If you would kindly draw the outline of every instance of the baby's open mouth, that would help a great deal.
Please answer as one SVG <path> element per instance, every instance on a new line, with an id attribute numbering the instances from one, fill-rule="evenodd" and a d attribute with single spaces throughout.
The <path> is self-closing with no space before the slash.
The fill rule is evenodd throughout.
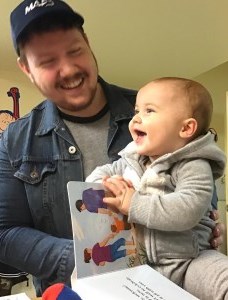
<path id="1" fill-rule="evenodd" d="M 140 136 L 144 136 L 147 134 L 144 132 L 139 130 L 135 130 L 136 135 L 142 137 Z"/>

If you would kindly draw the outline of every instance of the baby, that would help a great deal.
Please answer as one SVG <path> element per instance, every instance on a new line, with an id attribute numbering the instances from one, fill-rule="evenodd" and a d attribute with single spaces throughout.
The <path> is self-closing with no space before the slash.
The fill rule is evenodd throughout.
<path id="1" fill-rule="evenodd" d="M 138 248 L 138 257 L 144 257 L 143 263 L 147 263 L 177 284 L 182 286 L 186 270 L 192 259 L 196 258 L 201 250 L 210 248 L 209 240 L 214 223 L 209 216 L 214 187 L 214 181 L 224 174 L 225 162 L 225 156 L 215 143 L 216 135 L 209 129 L 213 107 L 211 96 L 207 90 L 199 83 L 189 79 L 170 77 L 154 80 L 139 90 L 137 97 L 135 109 L 135 115 L 128 125 L 133 139 L 119 154 L 121 158 L 113 163 L 96 168 L 86 181 L 103 183 L 113 196 L 104 198 L 104 202 L 128 216 L 128 222 L 136 224 Z"/>

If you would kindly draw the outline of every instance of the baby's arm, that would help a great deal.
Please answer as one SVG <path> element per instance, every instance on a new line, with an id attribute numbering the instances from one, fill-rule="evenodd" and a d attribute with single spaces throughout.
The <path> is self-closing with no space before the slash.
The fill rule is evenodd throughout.
<path id="1" fill-rule="evenodd" d="M 175 186 L 175 190 L 172 192 L 167 194 L 161 195 L 155 193 L 147 194 L 148 193 L 135 192 L 132 198 L 128 220 L 129 222 L 138 223 L 144 225 L 148 228 L 166 231 L 183 231 L 192 228 L 198 224 L 209 208 L 213 192 L 213 178 L 210 165 L 207 161 L 199 159 L 194 161 L 183 161 L 172 169 L 171 178 L 172 181 Z"/>
<path id="2" fill-rule="evenodd" d="M 126 165 L 122 159 L 118 159 L 120 160 L 115 161 L 111 164 L 108 164 L 101 166 L 96 167 L 94 171 L 87 177 L 85 181 L 88 182 L 96 182 L 101 183 L 103 179 L 107 177 L 111 177 L 117 175 L 122 176 L 123 173 L 126 167 Z"/>

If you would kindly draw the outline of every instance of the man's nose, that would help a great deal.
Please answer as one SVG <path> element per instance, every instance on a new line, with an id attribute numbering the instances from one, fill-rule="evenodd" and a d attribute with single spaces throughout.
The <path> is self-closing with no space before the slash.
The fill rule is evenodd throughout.
<path id="1" fill-rule="evenodd" d="M 74 63 L 71 59 L 63 59 L 60 64 L 59 71 L 61 77 L 68 77 L 74 75 L 76 72 L 77 68 Z"/>

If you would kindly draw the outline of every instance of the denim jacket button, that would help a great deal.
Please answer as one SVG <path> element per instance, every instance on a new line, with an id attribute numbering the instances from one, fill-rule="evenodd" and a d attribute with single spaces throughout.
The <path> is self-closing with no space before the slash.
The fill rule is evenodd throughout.
<path id="1" fill-rule="evenodd" d="M 75 154 L 77 150 L 76 147 L 72 146 L 70 146 L 68 150 L 70 154 Z"/>
<path id="2" fill-rule="evenodd" d="M 31 178 L 36 179 L 34 178 L 38 178 L 38 172 L 36 171 L 32 171 L 30 174 Z"/>

